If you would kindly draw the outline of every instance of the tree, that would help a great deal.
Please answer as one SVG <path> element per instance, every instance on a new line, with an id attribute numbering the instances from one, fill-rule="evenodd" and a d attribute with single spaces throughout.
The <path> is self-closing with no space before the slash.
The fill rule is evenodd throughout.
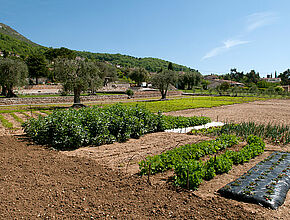
<path id="1" fill-rule="evenodd" d="M 100 71 L 100 78 L 105 79 L 106 76 L 108 78 L 110 82 L 115 80 L 117 77 L 117 71 L 116 67 L 113 66 L 104 62 L 96 62 L 96 64 L 98 67 Z"/>
<path id="2" fill-rule="evenodd" d="M 173 72 L 174 68 L 173 70 L 173 66 L 172 62 L 169 62 L 168 66 L 168 70 L 172 70 Z"/>
<path id="3" fill-rule="evenodd" d="M 45 56 L 41 54 L 35 54 L 30 56 L 29 56 L 26 61 L 27 67 L 28 65 L 29 77 L 36 78 L 36 84 L 38 84 L 38 78 L 42 76 L 46 76 L 48 75 L 48 71 L 47 62 Z"/>
<path id="4" fill-rule="evenodd" d="M 188 90 L 190 90 L 194 87 L 192 86 L 198 86 L 200 83 L 202 78 L 200 73 L 196 71 L 189 71 L 191 72 L 180 73 L 178 76 L 178 88 L 185 89 L 187 87 Z"/>
<path id="5" fill-rule="evenodd" d="M 68 49 L 64 47 L 60 47 L 62 48 L 49 48 L 44 54 L 47 59 L 51 62 L 57 58 L 65 58 L 70 59 L 72 60 L 76 58 L 76 54 L 75 51 Z"/>
<path id="6" fill-rule="evenodd" d="M 257 83 L 260 79 L 259 73 L 256 73 L 255 70 L 251 70 L 250 72 L 246 74 L 247 79 L 247 83 L 250 83 L 248 84 L 252 83 L 257 84 Z"/>
<path id="7" fill-rule="evenodd" d="M 230 72 L 230 79 L 238 82 L 243 82 L 244 80 L 244 73 L 242 72 L 238 72 L 236 68 L 234 68 L 230 70 L 231 74 Z"/>
<path id="8" fill-rule="evenodd" d="M 230 88 L 230 84 L 226 82 L 223 82 L 222 84 L 218 86 L 218 89 L 221 91 L 225 92 Z"/>
<path id="9" fill-rule="evenodd" d="M 279 78 L 281 78 L 281 85 L 290 85 L 290 69 L 289 69 L 285 71 L 284 72 L 279 74 Z"/>
<path id="10" fill-rule="evenodd" d="M 137 83 L 138 86 L 140 86 L 142 82 L 146 81 L 146 80 L 148 76 L 148 72 L 143 68 L 136 68 L 129 74 L 129 78 L 133 80 Z"/>
<path id="11" fill-rule="evenodd" d="M 70 60 L 61 58 L 56 60 L 55 67 L 55 74 L 56 80 L 60 81 L 63 84 L 64 90 L 73 91 L 74 95 L 74 106 L 84 106 L 80 104 L 80 96 L 81 92 L 86 91 L 89 89 L 94 90 L 98 88 L 102 85 L 102 81 L 100 77 L 100 70 L 94 62 L 82 60 Z"/>
<path id="12" fill-rule="evenodd" d="M 4 59 L 0 59 L 0 83 L 2 87 L 2 93 L 7 97 L 16 97 L 16 96 L 13 91 L 13 87 L 25 85 L 27 82 L 26 80 L 28 72 L 27 66 L 24 62 L 19 59 L 18 59 L 2 58 Z"/>
<path id="13" fill-rule="evenodd" d="M 152 78 L 152 83 L 155 88 L 159 89 L 159 90 L 161 93 L 161 99 L 164 100 L 166 99 L 167 92 L 170 84 L 172 85 L 173 84 L 177 81 L 177 76 L 176 72 L 169 70 L 163 70 L 162 72 L 155 74 Z"/>

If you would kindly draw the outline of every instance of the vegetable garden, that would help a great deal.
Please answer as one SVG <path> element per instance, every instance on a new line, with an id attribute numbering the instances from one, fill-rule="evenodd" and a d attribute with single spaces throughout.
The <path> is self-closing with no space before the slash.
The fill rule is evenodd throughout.
<path id="1" fill-rule="evenodd" d="M 185 145 L 155 156 L 149 157 L 140 162 L 140 174 L 146 174 L 148 175 L 163 172 L 169 169 L 174 169 L 174 177 L 176 185 L 190 189 L 197 189 L 203 180 L 209 180 L 218 174 L 226 173 L 231 169 L 233 164 L 242 164 L 259 155 L 264 152 L 265 143 L 263 142 L 261 138 L 254 136 L 249 136 L 247 140 L 247 145 L 237 152 L 226 149 L 238 144 L 238 138 L 233 135 L 223 135 L 212 141 L 205 141 L 197 144 L 189 145 Z M 222 150 L 226 150 L 226 151 L 218 155 L 213 156 L 209 159 L 205 161 L 200 160 L 200 158 L 206 155 L 211 155 L 219 152 Z"/>
<path id="2" fill-rule="evenodd" d="M 49 146 L 61 150 L 71 150 L 86 146 L 97 146 L 119 142 L 124 142 L 131 138 L 139 138 L 145 134 L 163 131 L 167 129 L 187 127 L 209 123 L 210 119 L 206 117 L 196 117 L 166 116 L 157 111 L 161 105 L 166 110 L 178 107 L 174 103 L 179 101 L 164 102 L 132 103 L 128 103 L 113 105 L 105 105 L 101 108 L 97 106 L 88 108 L 77 109 L 63 109 L 57 110 L 41 109 L 29 111 L 25 110 L 14 111 L 7 110 L 0 115 L 1 125 L 14 129 L 6 116 L 12 118 L 20 124 L 26 120 L 18 116 L 22 114 L 30 118 L 23 124 L 24 132 L 36 143 Z M 176 186 L 194 190 L 198 190 L 201 184 L 221 174 L 227 173 L 236 165 L 245 163 L 262 154 L 265 146 L 264 140 L 282 146 L 289 144 L 289 125 L 259 124 L 252 122 L 244 122 L 239 124 L 229 123 L 222 127 L 192 131 L 191 134 L 211 136 L 204 139 L 213 139 L 191 144 L 184 144 L 178 147 L 173 145 L 166 151 L 154 153 L 155 155 L 147 157 L 139 163 L 139 174 L 151 176 L 156 174 L 165 175 L 168 170 L 174 170 L 173 182 Z M 267 179 L 266 190 L 261 198 L 262 204 L 271 207 L 268 203 L 273 203 L 278 194 L 275 187 L 285 181 L 285 175 L 274 177 L 275 181 L 269 182 L 270 170 L 257 174 L 257 184 Z M 231 189 L 240 192 L 230 198 L 236 198 L 252 196 L 258 192 L 258 186 L 240 184 L 242 180 L 250 178 L 250 174 L 255 172 L 249 172 L 230 184 Z M 281 163 L 277 163 L 277 173 L 284 170 L 288 172 L 289 168 L 280 168 Z M 247 144 L 241 143 L 241 140 L 247 141 Z M 289 187 L 283 190 L 287 193 Z M 252 201 L 250 198 L 244 201 Z M 243 186 L 242 190 L 237 188 Z M 134 154 L 129 156 L 133 158 Z"/>
<path id="3" fill-rule="evenodd" d="M 51 114 L 45 117 L 32 118 L 25 122 L 23 126 L 26 133 L 32 140 L 39 144 L 48 145 L 58 149 L 75 149 L 82 146 L 93 145 L 99 145 L 112 143 L 116 141 L 123 142 L 131 138 L 138 138 L 144 134 L 162 131 L 173 128 L 200 125 L 210 122 L 210 119 L 206 117 L 179 117 L 165 116 L 160 113 L 154 114 L 142 107 L 136 106 L 125 106 L 119 104 L 102 108 L 95 107 L 89 108 L 62 110 L 55 111 Z"/>

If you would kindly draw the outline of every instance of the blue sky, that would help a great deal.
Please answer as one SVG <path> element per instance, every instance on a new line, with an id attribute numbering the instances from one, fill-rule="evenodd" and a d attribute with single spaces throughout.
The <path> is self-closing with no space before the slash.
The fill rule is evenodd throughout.
<path id="1" fill-rule="evenodd" d="M 118 53 L 140 57 L 155 57 L 181 64 L 197 69 L 204 74 L 229 72 L 230 68 L 236 68 L 241 71 L 247 72 L 253 69 L 259 72 L 262 77 L 269 73 L 282 72 L 290 67 L 290 0 L 284 0 L 80 0 L 0 0 L 1 9 L 0 22 L 7 24 L 31 40 L 41 45 L 55 47 L 66 47 L 72 49 L 84 51 L 109 53 Z"/>

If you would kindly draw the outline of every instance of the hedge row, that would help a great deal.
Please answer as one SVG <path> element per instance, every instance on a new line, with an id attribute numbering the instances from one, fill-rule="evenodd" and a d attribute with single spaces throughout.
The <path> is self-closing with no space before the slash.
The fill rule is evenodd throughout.
<path id="1" fill-rule="evenodd" d="M 176 128 L 186 126 L 193 126 L 207 123 L 211 119 L 204 117 L 190 117 L 192 118 L 179 117 L 175 118 L 164 116 L 160 113 L 154 114 L 142 107 L 136 106 L 132 107 L 124 106 L 119 104 L 108 107 L 102 108 L 95 107 L 78 109 L 58 110 L 47 116 L 29 120 L 23 124 L 24 130 L 29 137 L 36 143 L 41 144 L 48 145 L 58 149 L 75 149 L 81 146 L 92 145 L 99 145 L 112 143 L 116 141 L 121 142 L 125 141 L 130 138 L 138 138 L 144 134 L 153 132 L 164 131 L 165 129 Z"/>

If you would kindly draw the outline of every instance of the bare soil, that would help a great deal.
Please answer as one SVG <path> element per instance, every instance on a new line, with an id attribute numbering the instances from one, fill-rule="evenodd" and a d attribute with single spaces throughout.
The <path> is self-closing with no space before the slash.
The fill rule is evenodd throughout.
<path id="1" fill-rule="evenodd" d="M 243 122 L 252 121 L 265 124 L 265 123 L 280 124 L 290 125 L 290 99 L 280 100 L 274 99 L 276 100 L 258 101 L 252 102 L 239 104 L 229 105 L 211 108 L 205 108 L 191 109 L 165 113 L 166 115 L 179 116 L 201 116 L 199 115 L 210 117 L 213 121 L 232 122 Z"/>
<path id="2" fill-rule="evenodd" d="M 120 219 L 213 219 L 290 219 L 290 193 L 288 193 L 285 203 L 277 210 L 271 210 L 255 204 L 250 204 L 224 198 L 217 194 L 217 190 L 242 174 L 269 155 L 273 150 L 290 151 L 290 146 L 283 147 L 267 145 L 265 153 L 245 164 L 236 166 L 227 174 L 219 175 L 210 181 L 204 181 L 197 191 L 188 191 L 174 187 L 170 181 L 173 171 L 150 177 L 152 185 L 147 184 L 147 177 L 138 177 L 138 162 L 147 156 L 157 154 L 177 146 L 208 139 L 208 137 L 160 132 L 146 135 L 138 139 L 132 139 L 124 143 L 117 143 L 95 147 L 89 147 L 67 152 L 56 151 L 32 144 L 18 135 L 9 136 L 6 134 L 16 134 L 0 126 L 0 132 L 4 131 L 0 137 L 0 219 L 17 219 L 21 218 L 30 219 L 43 218 L 54 219 L 93 219 L 98 218 L 107 219 L 111 218 Z M 264 102 L 257 102 L 207 109 L 187 110 L 169 114 L 207 115 L 214 120 L 218 114 L 221 121 L 230 118 L 234 121 L 250 119 L 259 122 L 273 121 L 280 124 L 289 124 L 289 100 L 271 100 Z M 264 116 L 258 116 L 262 112 Z"/>

